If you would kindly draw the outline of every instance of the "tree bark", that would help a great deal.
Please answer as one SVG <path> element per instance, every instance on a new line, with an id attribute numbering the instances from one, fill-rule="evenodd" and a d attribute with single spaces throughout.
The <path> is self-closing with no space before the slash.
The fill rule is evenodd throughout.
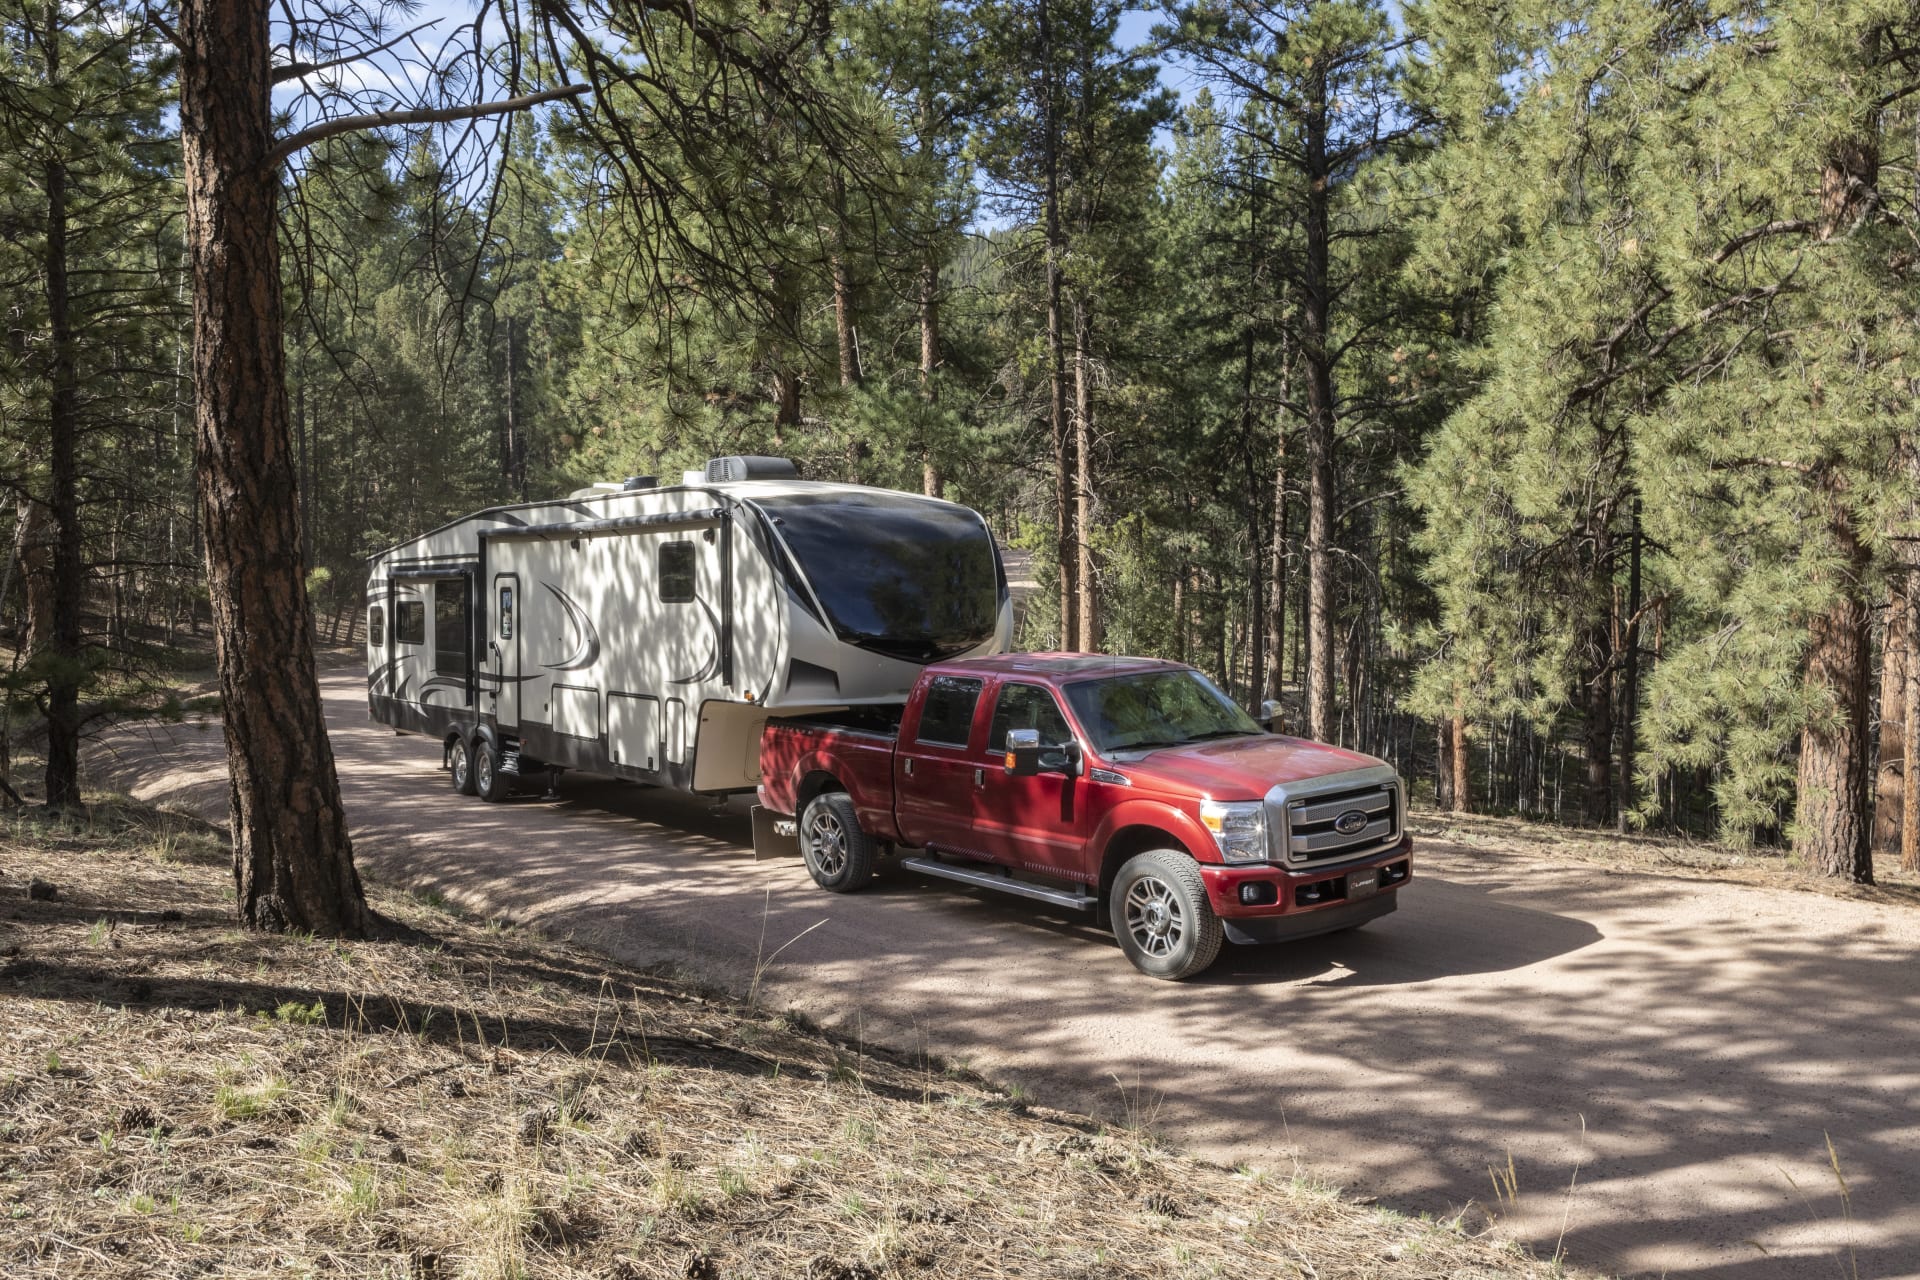
<path id="1" fill-rule="evenodd" d="M 1903 826 L 1903 779 L 1907 769 L 1907 688 L 1915 651 L 1904 581 L 1897 575 L 1889 596 L 1883 646 L 1879 703 L 1880 731 L 1875 778 L 1874 821 L 1872 845 L 1876 851 L 1891 853 L 1900 849 Z"/>
<path id="2" fill-rule="evenodd" d="M 45 650 L 52 645 L 54 605 L 53 541 L 48 506 L 37 498 L 23 496 L 20 501 L 16 540 L 25 606 L 25 652 L 28 657 Z"/>
<path id="3" fill-rule="evenodd" d="M 1326 742 L 1334 731 L 1335 672 L 1332 523 L 1334 501 L 1335 399 L 1329 327 L 1331 300 L 1330 263 L 1330 181 L 1327 143 L 1329 101 L 1325 70 L 1315 69 L 1304 119 L 1304 162 L 1308 181 L 1302 287 L 1302 356 L 1306 377 L 1308 493 L 1308 655 L 1306 689 L 1308 736 Z"/>
<path id="4" fill-rule="evenodd" d="M 79 695 L 82 672 L 81 619 L 84 585 L 83 545 L 78 502 L 78 393 L 67 266 L 67 170 L 58 157 L 48 161 L 45 172 L 47 222 L 44 265 L 49 319 L 49 510 L 52 525 L 51 624 L 45 669 L 48 733 L 45 773 L 46 803 L 51 810 L 75 809 L 81 806 L 79 778 Z M 47 6 L 44 48 L 49 84 L 60 83 L 61 15 L 56 3 Z"/>
<path id="5" fill-rule="evenodd" d="M 1804 683 L 1815 709 L 1801 735 L 1794 847 L 1807 866 L 1818 874 L 1870 885 L 1874 881 L 1868 823 L 1870 813 L 1868 703 L 1870 670 L 1870 614 L 1861 593 L 1868 560 L 1866 549 L 1860 544 L 1837 487 L 1830 479 L 1826 486 L 1829 532 L 1844 560 L 1843 578 L 1833 584 L 1834 602 L 1811 622 Z"/>
<path id="6" fill-rule="evenodd" d="M 184 0 L 178 14 L 182 46 L 180 114 L 193 297 L 196 472 L 224 709 L 238 910 L 242 922 L 257 928 L 350 936 L 364 934 L 370 920 L 355 867 L 315 673 L 312 620 L 300 554 L 301 530 L 285 380 L 277 210 L 281 182 L 272 152 L 268 5 L 265 0 Z"/>
<path id="7" fill-rule="evenodd" d="M 1093 488 L 1091 461 L 1093 429 L 1091 395 L 1091 327 L 1090 306 L 1084 299 L 1077 299 L 1074 308 L 1074 414 L 1076 587 L 1080 625 L 1075 647 L 1084 652 L 1098 652 L 1102 644 L 1094 557 L 1091 541 Z"/>
<path id="8" fill-rule="evenodd" d="M 1453 812 L 1464 814 L 1472 812 L 1470 798 L 1470 758 L 1466 718 L 1456 714 L 1449 723 L 1450 750 L 1449 755 L 1452 769 L 1451 808 Z"/>

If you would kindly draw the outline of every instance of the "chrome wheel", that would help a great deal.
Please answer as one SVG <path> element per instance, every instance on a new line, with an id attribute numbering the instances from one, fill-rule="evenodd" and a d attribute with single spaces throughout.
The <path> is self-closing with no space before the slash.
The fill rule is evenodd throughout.
<path id="1" fill-rule="evenodd" d="M 1158 958 L 1170 956 L 1179 945 L 1185 931 L 1185 922 L 1180 903 L 1171 886 L 1157 878 L 1149 876 L 1135 881 L 1125 895 L 1125 917 L 1127 930 L 1140 950 L 1147 955 Z"/>
<path id="2" fill-rule="evenodd" d="M 847 834 L 838 817 L 825 805 L 814 810 L 806 830 L 807 856 L 812 868 L 818 877 L 831 880 L 839 877 L 847 866 L 848 857 Z"/>
<path id="3" fill-rule="evenodd" d="M 448 764 L 452 786 L 459 795 L 473 795 L 475 790 L 473 782 L 471 752 L 469 745 L 464 739 L 455 739 L 450 747 Z"/>
<path id="4" fill-rule="evenodd" d="M 481 795 L 491 797 L 493 790 L 493 765 L 491 752 L 483 746 L 474 765 L 476 788 Z"/>

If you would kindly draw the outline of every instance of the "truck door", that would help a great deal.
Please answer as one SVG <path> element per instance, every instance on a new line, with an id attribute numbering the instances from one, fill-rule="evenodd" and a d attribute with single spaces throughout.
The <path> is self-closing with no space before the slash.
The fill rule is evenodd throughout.
<path id="1" fill-rule="evenodd" d="M 520 718 L 520 635 L 521 631 L 519 578 L 517 574 L 504 573 L 494 575 L 490 632 L 486 656 L 491 680 L 486 681 L 489 706 L 498 727 L 517 731 Z"/>
<path id="2" fill-rule="evenodd" d="M 978 764 L 982 766 L 975 792 L 974 826 L 989 853 L 1002 863 L 1084 882 L 1092 878 L 1084 854 L 1084 782 L 1061 771 L 1048 771 L 1029 777 L 1012 777 L 1005 769 L 1004 756 L 1007 733 L 1014 728 L 1039 730 L 1043 748 L 1060 748 L 1042 758 L 1048 764 L 1067 760 L 1065 749 L 1075 739 L 1053 693 L 1044 686 L 1003 681 L 994 693 L 994 707 Z"/>
<path id="3" fill-rule="evenodd" d="M 919 715 L 903 723 L 895 755 L 896 818 L 903 838 L 909 844 L 936 847 L 976 856 L 985 856 L 973 832 L 973 793 L 978 764 L 975 754 L 979 705 L 984 682 L 980 678 L 940 675 L 929 679 L 919 704 Z"/>

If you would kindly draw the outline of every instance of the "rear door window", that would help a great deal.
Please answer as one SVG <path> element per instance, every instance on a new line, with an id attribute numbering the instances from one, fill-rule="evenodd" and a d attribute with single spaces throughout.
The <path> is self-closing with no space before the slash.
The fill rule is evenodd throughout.
<path id="1" fill-rule="evenodd" d="M 981 679 L 941 675 L 931 678 L 925 694 L 915 740 L 920 743 L 964 748 L 968 744 L 976 708 L 983 686 Z"/>

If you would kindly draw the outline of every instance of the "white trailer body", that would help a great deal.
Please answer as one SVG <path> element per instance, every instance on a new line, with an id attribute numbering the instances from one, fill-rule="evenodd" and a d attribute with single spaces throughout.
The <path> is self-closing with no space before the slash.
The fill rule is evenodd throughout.
<path id="1" fill-rule="evenodd" d="M 1013 624 L 1003 567 L 985 520 L 968 508 L 916 495 L 861 486 L 798 481 L 779 459 L 715 459 L 706 475 L 767 475 L 661 487 L 635 481 L 554 501 L 486 509 L 371 557 L 368 585 L 368 692 L 370 717 L 402 731 L 437 735 L 449 750 L 492 751 L 487 766 L 510 777 L 556 767 L 705 793 L 747 791 L 757 786 L 760 730 L 770 714 L 790 715 L 902 702 L 924 663 L 955 656 L 1005 652 Z"/>

